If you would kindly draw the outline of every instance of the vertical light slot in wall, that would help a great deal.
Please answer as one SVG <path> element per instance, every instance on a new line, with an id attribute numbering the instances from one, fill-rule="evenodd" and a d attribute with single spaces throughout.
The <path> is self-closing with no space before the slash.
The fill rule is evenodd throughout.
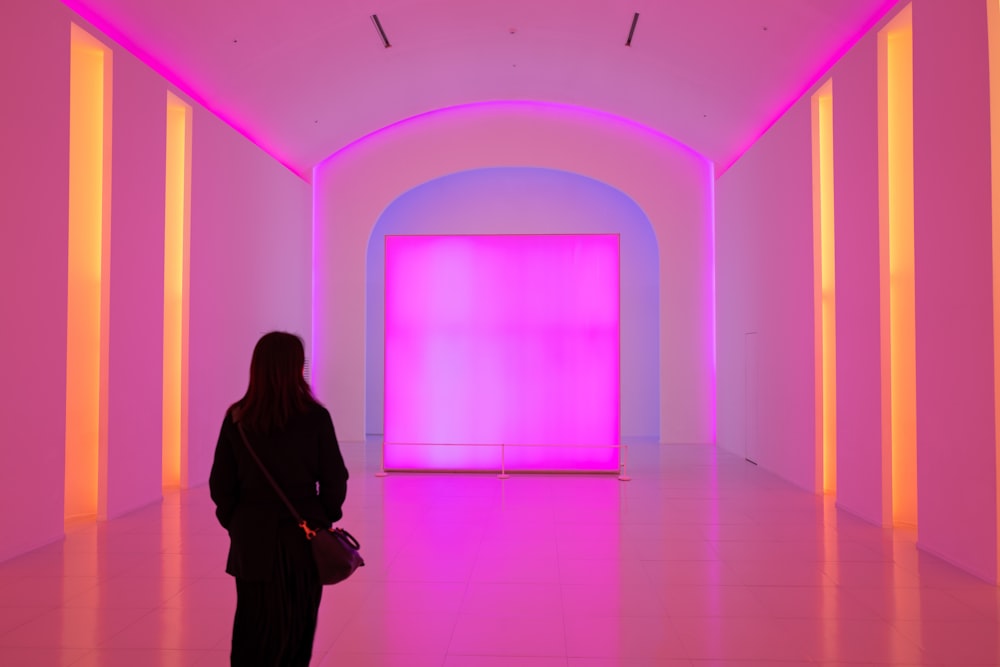
<path id="1" fill-rule="evenodd" d="M 988 31 L 990 86 L 991 162 L 992 237 L 993 299 L 994 370 L 994 396 L 995 410 L 994 433 L 996 475 L 994 484 L 997 522 L 997 553 L 1000 554 L 1000 0 L 988 0 Z M 996 579 L 1000 582 L 1000 558 L 998 558 Z"/>
<path id="2" fill-rule="evenodd" d="M 106 462 L 108 350 L 108 253 L 109 243 L 111 132 L 111 54 L 108 48 L 76 25 L 71 25 L 70 100 L 67 349 L 65 474 L 64 506 L 66 519 L 98 515 L 102 462 Z"/>
<path id="3" fill-rule="evenodd" d="M 163 372 L 163 410 L 162 461 L 163 485 L 168 488 L 177 487 L 185 483 L 184 475 L 187 455 L 189 266 L 190 195 L 191 157 L 191 107 L 173 94 L 168 92 L 166 110 L 166 172 L 165 195 Z"/>
<path id="4" fill-rule="evenodd" d="M 812 97 L 813 197 L 814 229 L 814 257 L 816 293 L 815 297 L 817 389 L 817 459 L 822 465 L 822 487 L 825 493 L 833 494 L 836 490 L 836 343 L 834 201 L 833 110 L 833 82 L 828 80 Z"/>
<path id="5" fill-rule="evenodd" d="M 908 5 L 879 34 L 879 84 L 880 262 L 882 306 L 883 406 L 883 434 L 888 436 L 891 462 L 892 516 L 894 523 L 917 526 L 917 470 L 914 233 L 912 10 Z"/>

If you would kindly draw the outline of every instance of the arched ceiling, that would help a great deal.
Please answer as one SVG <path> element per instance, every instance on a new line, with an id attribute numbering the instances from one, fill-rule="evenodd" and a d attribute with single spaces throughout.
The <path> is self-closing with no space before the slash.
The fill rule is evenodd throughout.
<path id="1" fill-rule="evenodd" d="M 292 169 L 308 178 L 313 166 L 352 141 L 402 119 L 444 107 L 497 100 L 534 100 L 585 107 L 628 118 L 672 137 L 713 161 L 721 173 L 851 45 L 898 2 L 894 0 L 615 0 L 189 0 L 63 0 L 69 6 Z M 371 16 L 376 14 L 391 46 L 385 48 Z M 631 43 L 625 43 L 637 14 Z"/>

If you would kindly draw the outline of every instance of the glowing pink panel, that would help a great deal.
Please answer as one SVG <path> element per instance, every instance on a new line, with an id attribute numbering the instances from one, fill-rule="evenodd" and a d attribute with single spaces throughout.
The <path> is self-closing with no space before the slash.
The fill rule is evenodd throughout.
<path id="1" fill-rule="evenodd" d="M 618 471 L 620 424 L 619 307 L 619 235 L 511 235 L 507 236 L 387 236 L 385 266 L 385 380 L 384 467 L 393 470 L 500 470 L 567 471 Z"/>

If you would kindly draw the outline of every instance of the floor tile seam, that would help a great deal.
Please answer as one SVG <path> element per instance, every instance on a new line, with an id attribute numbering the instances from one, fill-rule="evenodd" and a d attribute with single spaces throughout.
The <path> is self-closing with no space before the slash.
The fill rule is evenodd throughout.
<path id="1" fill-rule="evenodd" d="M 88 650 L 102 648 L 103 644 L 135 623 L 140 617 L 131 620 L 127 623 L 118 631 L 112 632 L 103 639 L 96 639 L 88 645 L 79 645 L 74 643 L 73 645 L 55 645 L 47 644 L 43 646 L 30 644 L 16 643 L 10 644 L 6 643 L 6 638 L 11 633 L 7 633 L 0 638 L 0 650 L 13 648 L 16 649 L 34 649 L 51 648 L 59 650 Z M 28 623 L 37 622 L 42 617 L 37 617 Z M 24 627 L 25 623 L 19 626 L 19 628 Z"/>
<path id="2" fill-rule="evenodd" d="M 114 639 L 127 632 L 144 619 L 151 616 L 158 611 L 166 608 L 161 606 L 157 606 L 152 608 L 146 609 L 146 611 L 135 616 L 119 630 L 110 634 L 101 641 L 98 642 L 98 646 L 93 647 L 94 649 L 113 648 L 117 648 L 109 645 Z M 158 647 L 149 647 L 152 648 L 160 648 Z"/>
<path id="3" fill-rule="evenodd" d="M 556 545 L 556 583 L 559 587 L 560 611 L 560 627 L 562 631 L 562 655 L 564 659 L 568 658 L 568 650 L 569 650 L 565 592 L 561 584 L 564 582 L 564 560 L 559 552 L 558 543 Z"/>
<path id="4" fill-rule="evenodd" d="M 466 602 L 469 598 L 472 581 L 472 576 L 475 569 L 475 565 L 478 561 L 478 557 L 474 562 L 463 582 L 464 585 L 461 600 L 459 604 L 459 612 L 454 614 L 444 651 L 444 657 L 441 664 L 444 665 L 447 661 L 451 648 L 455 641 L 458 627 L 458 622 L 462 615 L 462 610 Z M 482 548 L 482 540 L 479 547 Z"/>
<path id="5" fill-rule="evenodd" d="M 858 593 L 859 587 L 841 587 L 841 594 L 870 610 L 880 619 L 893 624 L 898 621 L 933 620 L 935 619 L 918 616 L 914 618 L 901 616 L 888 612 L 881 606 Z M 951 596 L 953 602 L 966 609 L 974 616 L 980 616 L 976 609 L 954 596 Z M 875 591 L 884 591 L 888 593 L 896 589 L 877 589 L 864 587 L 864 590 Z M 984 621 L 989 622 L 996 619 L 989 619 L 985 613 L 982 617 Z M 972 620 L 967 618 L 963 616 L 963 620 Z"/>
<path id="6" fill-rule="evenodd" d="M 94 647 L 96 648 L 86 649 L 85 653 L 77 658 L 66 664 L 65 667 L 72 667 L 83 663 L 93 656 L 106 654 L 108 652 L 120 653 L 153 651 L 160 654 L 168 654 L 175 653 L 179 655 L 190 654 L 203 658 L 205 658 L 199 654 L 215 652 L 215 649 L 182 649 L 157 647 L 143 648 L 109 647 Z"/>
<path id="7" fill-rule="evenodd" d="M 72 653 L 79 653 L 79 655 L 71 659 L 71 663 L 65 663 L 67 666 L 78 663 L 85 655 L 90 653 L 91 649 L 67 649 L 56 647 L 28 648 L 20 647 L 10 647 L 13 651 L 24 652 L 53 652 L 61 654 Z M 6 651 L 7 647 L 0 647 L 0 659 L 4 658 L 5 652 L 9 653 L 12 651 Z M 13 667 L 22 667 L 22 663 Z"/>
<path id="8" fill-rule="evenodd" d="M 941 663 L 929 661 L 931 657 L 925 649 L 920 644 L 913 641 L 901 634 L 897 632 L 897 641 L 902 640 L 913 650 L 920 655 L 920 661 L 915 665 L 936 665 Z M 825 656 L 814 656 L 810 653 L 810 659 L 819 663 L 826 663 L 836 661 L 836 664 L 849 664 L 855 662 L 854 660 L 849 661 L 845 658 L 835 659 Z M 884 664 L 891 665 L 910 665 L 915 664 L 908 660 L 898 661 L 890 658 L 890 661 Z M 894 645 L 891 647 L 885 647 L 887 651 L 894 653 L 898 652 L 898 646 Z M 869 664 L 878 658 L 873 656 L 868 658 L 867 656 L 862 664 Z M 960 667 L 960 664 L 946 663 L 950 667 Z"/>
<path id="9" fill-rule="evenodd" d="M 0 634 L 0 648 L 4 647 L 3 641 L 5 636 L 12 633 L 30 623 L 36 621 L 47 613 L 58 610 L 62 606 L 46 607 L 27 607 L 19 606 L 10 608 L 25 609 L 37 609 L 41 611 L 37 615 L 33 615 L 29 618 L 25 619 L 9 628 Z"/>
<path id="10" fill-rule="evenodd" d="M 326 650 L 321 658 L 323 658 L 331 652 L 347 631 L 351 621 L 348 622 L 342 623 L 331 638 L 329 642 Z M 359 607 L 358 611 L 361 611 L 365 608 L 363 607 Z M 315 654 L 313 658 L 315 661 Z"/>

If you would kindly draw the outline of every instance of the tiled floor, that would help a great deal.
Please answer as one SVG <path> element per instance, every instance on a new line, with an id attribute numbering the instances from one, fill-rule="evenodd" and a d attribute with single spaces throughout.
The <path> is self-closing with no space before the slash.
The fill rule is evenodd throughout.
<path id="1" fill-rule="evenodd" d="M 631 482 L 611 476 L 516 475 L 503 481 L 492 475 L 391 475 L 377 478 L 377 445 L 346 444 L 343 448 L 353 475 L 344 525 L 362 541 L 367 565 L 349 582 L 325 589 L 313 664 L 409 667 L 677 667 L 805 665 L 997 665 L 1000 661 L 1000 591 L 914 548 L 912 533 L 884 531 L 835 510 L 830 500 L 808 494 L 747 463 L 713 448 L 633 446 L 629 454 Z M 163 502 L 108 523 L 70 525 L 65 540 L 0 565 L 0 664 L 6 667 L 58 665 L 90 666 L 225 665 L 234 596 L 234 583 L 223 573 L 227 539 L 215 521 L 206 487 L 170 494 Z"/>

